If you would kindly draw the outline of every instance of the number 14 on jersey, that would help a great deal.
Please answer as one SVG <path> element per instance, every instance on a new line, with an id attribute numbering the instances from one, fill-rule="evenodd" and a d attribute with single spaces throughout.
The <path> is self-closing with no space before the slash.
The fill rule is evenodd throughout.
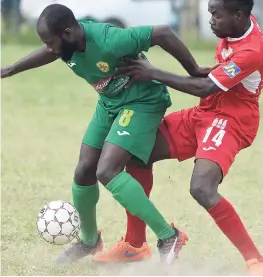
<path id="1" fill-rule="evenodd" d="M 211 126 L 206 130 L 206 133 L 204 137 L 202 142 L 205 143 L 210 139 L 215 145 L 215 146 L 219 147 L 221 145 L 226 132 L 225 128 L 227 124 L 227 120 L 226 120 L 215 118 Z M 220 130 L 211 138 L 211 134 L 212 132 L 215 128 Z"/>

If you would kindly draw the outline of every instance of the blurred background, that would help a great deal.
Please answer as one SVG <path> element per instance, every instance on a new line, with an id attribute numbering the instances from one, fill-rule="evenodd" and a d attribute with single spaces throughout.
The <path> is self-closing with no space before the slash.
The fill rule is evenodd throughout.
<path id="1" fill-rule="evenodd" d="M 36 35 L 35 28 L 35 23 L 42 10 L 48 5 L 54 3 L 60 3 L 65 5 L 72 9 L 77 18 L 88 17 L 95 19 L 102 22 L 110 22 L 122 27 L 126 27 L 140 25 L 148 25 L 168 24 L 186 41 L 193 46 L 199 47 L 206 43 L 214 45 L 216 39 L 210 30 L 208 22 L 210 16 L 207 10 L 208 0 L 98 0 L 94 1 L 82 0 L 1 0 L 2 28 L 2 43 L 18 42 L 30 44 L 40 43 Z M 263 0 L 255 0 L 254 14 L 257 18 L 261 26 L 263 26 Z"/>
<path id="2" fill-rule="evenodd" d="M 161 275 L 240 276 L 247 275 L 240 255 L 222 234 L 213 222 L 189 195 L 189 179 L 192 173 L 193 159 L 180 163 L 173 161 L 163 161 L 154 168 L 155 183 L 151 198 L 167 219 L 178 223 L 181 228 L 189 233 L 191 241 L 176 267 L 162 269 L 155 261 L 146 264 L 115 267 L 99 267 L 90 260 L 70 266 L 57 267 L 53 262 L 62 249 L 48 245 L 41 241 L 36 231 L 35 218 L 42 206 L 51 200 L 62 199 L 71 202 L 71 186 L 72 174 L 78 159 L 79 145 L 87 124 L 92 117 L 99 96 L 90 85 L 70 72 L 69 67 L 60 61 L 1 81 L 1 119 L 2 135 L 1 170 L 1 276 L 57 276 L 152 275 Z M 198 63 L 203 66 L 214 65 L 214 58 L 216 39 L 210 30 L 209 21 L 210 16 L 207 10 L 208 0 L 52 0 L 1 0 L 2 23 L 2 34 L 1 61 L 3 66 L 11 64 L 35 50 L 40 42 L 35 29 L 36 20 L 46 5 L 54 3 L 62 3 L 72 9 L 77 18 L 88 17 L 104 22 L 111 22 L 123 27 L 152 24 L 169 24 L 190 48 Z M 236 207 L 255 242 L 263 254 L 263 207 L 262 202 L 263 188 L 262 184 L 263 176 L 262 164 L 263 150 L 263 124 L 261 124 L 257 138 L 252 147 L 243 151 L 238 155 L 229 175 L 225 179 L 220 191 Z M 101 189 L 101 199 L 98 204 L 98 224 L 105 235 L 105 243 L 109 248 L 122 236 L 125 229 L 125 214 L 122 208 L 105 189 Z M 146 55 L 156 67 L 182 75 L 186 73 L 180 64 L 166 52 L 154 46 Z M 170 89 L 173 105 L 166 111 L 169 113 L 196 105 L 200 99 Z M 255 0 L 254 13 L 263 27 L 263 0 Z M 156 245 L 156 238 L 153 232 L 148 232 L 148 241 L 152 246 Z M 263 110 L 263 97 L 259 105 Z"/>

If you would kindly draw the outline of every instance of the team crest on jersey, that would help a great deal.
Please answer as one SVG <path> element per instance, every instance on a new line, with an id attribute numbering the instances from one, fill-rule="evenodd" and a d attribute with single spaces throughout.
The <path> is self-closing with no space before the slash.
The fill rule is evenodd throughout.
<path id="1" fill-rule="evenodd" d="M 236 77 L 241 71 L 241 70 L 232 60 L 229 64 L 223 67 L 224 72 L 228 75 L 231 79 Z"/>
<path id="2" fill-rule="evenodd" d="M 102 72 L 107 73 L 109 70 L 109 64 L 105 62 L 99 61 L 101 62 L 97 62 L 96 65 Z"/>

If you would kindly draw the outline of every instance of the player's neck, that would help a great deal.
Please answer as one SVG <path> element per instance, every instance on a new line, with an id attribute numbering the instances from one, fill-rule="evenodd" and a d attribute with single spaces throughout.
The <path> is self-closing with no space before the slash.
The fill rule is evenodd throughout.
<path id="1" fill-rule="evenodd" d="M 76 29 L 76 37 L 78 44 L 78 46 L 77 51 L 80 52 L 85 52 L 86 48 L 86 39 L 84 30 L 82 26 L 83 25 L 79 25 Z"/>
<path id="2" fill-rule="evenodd" d="M 248 19 L 245 25 L 243 25 L 245 26 L 239 29 L 241 30 L 237 30 L 235 34 L 230 38 L 242 38 L 240 37 L 244 36 L 251 26 L 252 23 L 250 19 Z"/>
<path id="3" fill-rule="evenodd" d="M 243 35 L 248 31 L 252 24 L 252 22 L 250 18 L 247 20 L 247 22 L 245 28 L 244 34 Z"/>

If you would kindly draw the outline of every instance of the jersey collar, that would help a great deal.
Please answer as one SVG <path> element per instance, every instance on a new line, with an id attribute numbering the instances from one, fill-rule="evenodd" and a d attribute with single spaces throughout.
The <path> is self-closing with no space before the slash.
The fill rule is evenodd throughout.
<path id="1" fill-rule="evenodd" d="M 231 42 L 238 41 L 239 41 L 249 36 L 252 31 L 253 31 L 254 25 L 253 21 L 251 19 L 251 25 L 247 31 L 244 35 L 238 38 L 234 38 L 228 37 L 227 40 Z"/>

